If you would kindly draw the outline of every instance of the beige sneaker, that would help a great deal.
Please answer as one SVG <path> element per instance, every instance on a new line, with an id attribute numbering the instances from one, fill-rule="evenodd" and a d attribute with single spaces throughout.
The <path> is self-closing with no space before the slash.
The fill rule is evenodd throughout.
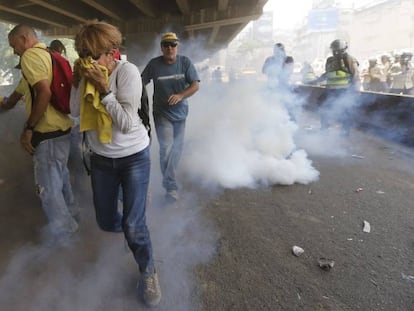
<path id="1" fill-rule="evenodd" d="M 144 302 L 149 306 L 156 306 L 160 303 L 161 297 L 161 291 L 160 287 L 157 273 L 156 272 L 151 276 L 143 276 L 141 280 L 142 284 L 142 293 Z"/>
<path id="2" fill-rule="evenodd" d="M 169 190 L 168 192 L 167 190 L 166 196 L 166 200 L 171 203 L 173 203 L 179 200 L 179 196 L 177 191 L 175 190 Z"/>

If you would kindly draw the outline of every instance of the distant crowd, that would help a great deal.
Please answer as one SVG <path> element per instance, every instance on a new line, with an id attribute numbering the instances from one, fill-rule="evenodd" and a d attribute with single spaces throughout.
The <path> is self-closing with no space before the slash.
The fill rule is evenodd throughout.
<path id="1" fill-rule="evenodd" d="M 404 52 L 402 53 L 391 56 L 386 54 L 382 55 L 380 58 L 374 57 L 368 59 L 368 64 L 360 69 L 361 90 L 376 92 L 384 92 L 398 94 L 414 95 L 414 76 L 413 55 L 411 52 Z M 307 84 L 314 84 L 315 80 L 315 75 L 312 66 L 306 62 L 301 70 L 302 79 L 302 83 Z"/>
<path id="2" fill-rule="evenodd" d="M 382 55 L 379 61 L 375 58 L 370 58 L 368 61 L 368 67 L 363 69 L 361 72 L 362 86 L 364 90 L 378 92 L 388 92 L 398 94 L 403 94 L 414 95 L 414 70 L 412 62 L 412 58 L 413 54 L 410 52 L 405 52 L 401 54 L 396 54 L 393 58 L 388 55 Z"/>

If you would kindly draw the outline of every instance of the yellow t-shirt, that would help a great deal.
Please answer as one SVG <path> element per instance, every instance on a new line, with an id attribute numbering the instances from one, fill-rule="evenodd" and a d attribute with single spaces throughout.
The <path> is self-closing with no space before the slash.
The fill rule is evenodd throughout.
<path id="1" fill-rule="evenodd" d="M 24 78 L 21 78 L 19 82 L 14 91 L 24 96 L 30 94 L 30 91 L 28 87 L 27 83 Z"/>
<path id="2" fill-rule="evenodd" d="M 46 50 L 46 45 L 42 43 L 37 43 L 34 47 L 27 50 L 24 53 L 21 57 L 21 70 L 25 80 L 33 87 L 37 82 L 47 79 L 51 84 L 52 76 L 52 69 L 51 56 Z M 73 122 L 69 116 L 58 111 L 49 103 L 48 107 L 43 116 L 35 127 L 35 131 L 44 133 L 59 130 L 66 130 L 72 126 Z M 28 93 L 24 93 L 26 96 L 26 114 L 28 119 L 31 112 L 32 102 L 30 91 Z"/>

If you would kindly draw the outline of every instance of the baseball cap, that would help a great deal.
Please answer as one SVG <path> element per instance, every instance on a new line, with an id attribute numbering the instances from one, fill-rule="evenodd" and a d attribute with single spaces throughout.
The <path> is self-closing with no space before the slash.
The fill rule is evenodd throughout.
<path id="1" fill-rule="evenodd" d="M 170 41 L 174 42 L 179 41 L 179 40 L 176 34 L 172 32 L 168 32 L 162 35 L 161 42 Z"/>

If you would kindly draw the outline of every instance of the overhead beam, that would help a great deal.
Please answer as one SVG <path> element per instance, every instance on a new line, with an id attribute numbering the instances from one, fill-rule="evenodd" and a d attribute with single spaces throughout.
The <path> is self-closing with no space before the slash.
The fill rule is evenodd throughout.
<path id="1" fill-rule="evenodd" d="M 220 29 L 220 26 L 214 26 L 208 42 L 208 45 L 212 45 L 215 41 L 218 33 Z"/>
<path id="2" fill-rule="evenodd" d="M 31 2 L 43 7 L 60 14 L 71 18 L 81 22 L 85 22 L 87 19 L 76 14 L 74 14 L 67 10 L 59 7 L 50 3 L 50 1 L 36 0 L 30 0 Z"/>
<path id="3" fill-rule="evenodd" d="M 218 9 L 219 11 L 223 11 L 227 10 L 229 2 L 229 0 L 218 0 Z"/>
<path id="4" fill-rule="evenodd" d="M 199 30 L 203 29 L 212 28 L 216 26 L 223 26 L 235 24 L 247 23 L 260 17 L 260 14 L 255 15 L 245 16 L 241 17 L 224 19 L 215 21 L 197 24 L 187 25 L 183 26 L 186 31 L 195 30 Z"/>
<path id="5" fill-rule="evenodd" d="M 88 0 L 83 0 L 81 1 L 101 12 L 107 16 L 113 19 L 118 21 L 122 21 L 124 19 L 121 17 L 112 10 L 109 8 L 102 5 L 102 1 Z"/>
<path id="6" fill-rule="evenodd" d="M 66 27 L 65 25 L 60 23 L 43 18 L 36 16 L 32 14 L 28 14 L 19 10 L 16 10 L 4 5 L 0 5 L 0 10 L 15 14 L 16 15 L 25 17 L 29 19 L 39 21 L 46 24 L 51 25 L 58 27 Z"/>
<path id="7" fill-rule="evenodd" d="M 130 0 L 130 2 L 134 5 L 147 16 L 155 18 L 157 15 L 157 11 L 154 5 L 153 4 L 152 0 Z"/>
<path id="8" fill-rule="evenodd" d="M 0 19 L 0 21 L 9 24 L 16 24 L 14 25 L 20 24 L 24 24 L 29 25 L 35 29 L 42 30 L 44 30 L 47 26 L 43 23 L 37 22 L 30 19 L 24 18 L 25 17 L 20 17 L 18 21 L 17 21 L 15 17 L 2 15 L 2 16 Z"/>
<path id="9" fill-rule="evenodd" d="M 176 2 L 182 14 L 187 15 L 191 13 L 190 4 L 189 5 L 189 0 L 176 0 Z"/>
<path id="10" fill-rule="evenodd" d="M 241 23 L 234 32 L 228 39 L 228 42 L 234 41 L 232 40 L 246 27 L 248 23 Z"/>

